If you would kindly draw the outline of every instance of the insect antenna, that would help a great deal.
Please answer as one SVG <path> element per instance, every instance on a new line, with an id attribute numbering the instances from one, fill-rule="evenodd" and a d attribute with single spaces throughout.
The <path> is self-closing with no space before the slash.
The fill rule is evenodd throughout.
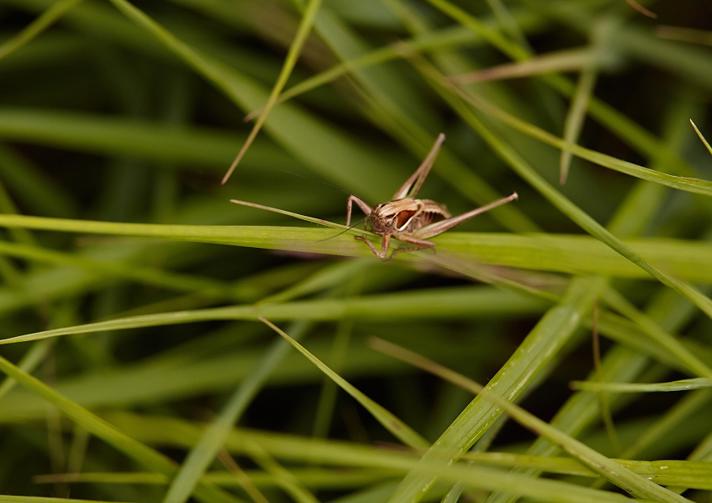
<path id="1" fill-rule="evenodd" d="M 327 241 L 333 239 L 334 239 L 351 230 L 352 230 L 362 223 L 366 220 L 366 217 L 362 217 L 362 218 L 353 223 L 349 226 L 346 227 L 338 233 L 318 241 L 316 242 L 320 242 Z"/>
<path id="2" fill-rule="evenodd" d="M 281 209 L 252 202 L 235 199 L 230 199 L 230 202 L 234 204 L 253 208 L 280 214 L 311 223 L 312 223 L 326 227 L 333 228 L 346 231 L 350 229 L 349 227 L 326 220 L 308 216 L 286 210 Z"/>

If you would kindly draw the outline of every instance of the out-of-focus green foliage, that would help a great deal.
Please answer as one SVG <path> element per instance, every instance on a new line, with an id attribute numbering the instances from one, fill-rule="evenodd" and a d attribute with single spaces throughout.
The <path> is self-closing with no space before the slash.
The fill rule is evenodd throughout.
<path id="1" fill-rule="evenodd" d="M 711 390 L 712 177 L 710 95 L 712 88 L 711 7 L 701 0 L 650 1 L 258 0 L 0 0 L 0 365 L 1 501 L 329 501 L 360 502 L 421 500 L 511 502 L 519 499 L 562 502 L 701 501 L 712 488 Z M 420 196 L 442 202 L 456 215 L 515 191 L 520 199 L 434 238 L 435 250 L 403 251 L 381 263 L 356 236 L 378 241 L 378 235 L 342 225 L 349 193 L 373 205 L 386 201 L 418 165 L 440 131 L 448 137 Z M 372 349 L 373 335 L 441 363 L 465 390 Z M 256 135 L 227 184 L 219 181 L 257 122 Z M 535 436 L 505 421 L 510 414 Z M 256 203 L 253 207 L 230 204 L 231 199 Z"/>

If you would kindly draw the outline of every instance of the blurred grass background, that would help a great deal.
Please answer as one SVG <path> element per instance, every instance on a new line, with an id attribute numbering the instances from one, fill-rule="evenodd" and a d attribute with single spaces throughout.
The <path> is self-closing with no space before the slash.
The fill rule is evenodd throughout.
<path id="1" fill-rule="evenodd" d="M 534 1 L 359 0 L 176 0 L 161 2 L 50 0 L 0 0 L 0 305 L 2 346 L 0 501 L 61 501 L 71 498 L 101 501 L 457 501 L 627 501 L 709 501 L 712 481 L 710 308 L 712 157 L 688 120 L 709 140 L 712 81 L 712 5 L 702 0 L 636 2 L 620 0 Z M 229 204 L 234 197 L 342 224 L 349 193 L 375 204 L 386 200 L 419 163 L 440 131 L 449 138 L 422 192 L 457 214 L 517 190 L 521 199 L 436 238 L 437 253 L 399 254 L 398 259 L 380 264 L 350 232 L 309 227 L 287 216 Z M 478 396 L 372 349 L 373 336 L 400 344 L 485 385 L 490 392 Z M 252 129 L 244 115 L 261 112 L 281 74 L 283 90 L 231 179 L 223 186 L 220 179 Z M 261 316 L 273 321 L 335 372 L 329 377 L 263 323 Z M 558 437 L 527 416 L 506 422 L 500 399 L 517 402 L 563 434 Z"/>

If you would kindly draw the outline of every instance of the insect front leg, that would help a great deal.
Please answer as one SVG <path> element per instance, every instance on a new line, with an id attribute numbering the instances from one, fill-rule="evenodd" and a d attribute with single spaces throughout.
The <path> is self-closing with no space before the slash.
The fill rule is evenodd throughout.
<path id="1" fill-rule="evenodd" d="M 372 253 L 377 257 L 382 260 L 386 260 L 388 258 L 388 251 L 390 240 L 390 235 L 387 234 L 382 236 L 381 247 L 379 251 L 365 236 L 356 236 L 355 239 L 364 242 L 369 248 Z"/>
<path id="2" fill-rule="evenodd" d="M 362 200 L 356 196 L 352 195 L 351 194 L 347 200 L 347 209 L 346 226 L 350 228 L 352 213 L 352 206 L 354 201 L 364 213 L 367 216 L 371 214 L 372 210 L 370 206 Z"/>
<path id="3" fill-rule="evenodd" d="M 413 245 L 412 247 L 403 247 L 395 249 L 391 255 L 391 259 L 398 253 L 412 251 L 416 251 L 426 249 L 434 249 L 435 244 L 429 241 L 422 239 L 417 238 L 410 234 L 397 234 L 395 237 L 400 241 Z"/>

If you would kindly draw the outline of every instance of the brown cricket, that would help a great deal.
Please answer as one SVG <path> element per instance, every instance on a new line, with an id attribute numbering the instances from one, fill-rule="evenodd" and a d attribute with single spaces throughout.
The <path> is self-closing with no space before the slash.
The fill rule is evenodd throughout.
<path id="1" fill-rule="evenodd" d="M 430 151 L 417 169 L 395 193 L 390 201 L 380 204 L 373 208 L 355 195 L 350 195 L 347 201 L 346 225 L 350 226 L 351 222 L 353 202 L 366 214 L 366 228 L 382 237 L 380 251 L 368 239 L 358 235 L 356 239 L 364 241 L 373 254 L 381 259 L 387 259 L 391 237 L 412 245 L 417 250 L 436 246 L 429 239 L 446 231 L 466 220 L 518 198 L 517 192 L 486 205 L 454 217 L 448 211 L 443 204 L 427 199 L 415 199 L 429 173 L 445 138 L 444 134 L 440 133 Z"/>

